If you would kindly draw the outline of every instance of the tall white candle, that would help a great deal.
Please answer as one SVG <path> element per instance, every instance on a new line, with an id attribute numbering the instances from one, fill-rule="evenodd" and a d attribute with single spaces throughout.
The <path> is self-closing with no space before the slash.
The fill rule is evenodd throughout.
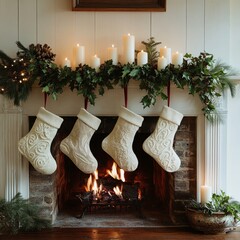
<path id="1" fill-rule="evenodd" d="M 148 53 L 143 51 L 142 49 L 137 55 L 137 65 L 140 66 L 141 66 L 148 63 Z"/>
<path id="2" fill-rule="evenodd" d="M 122 63 L 125 64 L 129 63 L 133 63 L 135 59 L 135 36 L 128 34 L 129 35 L 124 35 L 123 38 L 123 59 Z"/>
<path id="3" fill-rule="evenodd" d="M 158 60 L 157 68 L 159 71 L 166 68 L 167 64 L 167 59 L 163 56 L 161 57 L 159 57 Z"/>
<path id="4" fill-rule="evenodd" d="M 167 48 L 166 45 L 164 48 L 160 48 L 160 57 L 162 57 L 162 56 L 166 58 L 167 60 L 167 64 L 170 64 L 172 61 L 171 48 Z"/>
<path id="5" fill-rule="evenodd" d="M 172 64 L 176 67 L 177 67 L 181 65 L 182 65 L 183 61 L 183 54 L 178 52 L 178 51 L 172 55 Z"/>
<path id="6" fill-rule="evenodd" d="M 71 67 L 71 63 L 69 59 L 66 57 L 64 60 L 64 66 Z"/>
<path id="7" fill-rule="evenodd" d="M 205 204 L 206 203 L 210 201 L 211 201 L 212 197 L 212 188 L 209 186 L 204 185 L 202 186 L 201 187 L 201 203 Z"/>
<path id="8" fill-rule="evenodd" d="M 77 44 L 76 51 L 76 66 L 78 66 L 79 64 L 83 64 L 81 65 L 85 64 L 85 46 L 80 46 L 82 45 Z"/>
<path id="9" fill-rule="evenodd" d="M 113 65 L 117 65 L 118 61 L 118 53 L 117 49 L 113 44 L 111 48 L 110 46 L 108 49 L 108 60 L 112 60 Z"/>
<path id="10" fill-rule="evenodd" d="M 91 66 L 93 69 L 94 67 L 97 73 L 99 71 L 100 63 L 100 58 L 97 57 L 97 55 L 94 55 L 91 59 L 90 67 Z"/>

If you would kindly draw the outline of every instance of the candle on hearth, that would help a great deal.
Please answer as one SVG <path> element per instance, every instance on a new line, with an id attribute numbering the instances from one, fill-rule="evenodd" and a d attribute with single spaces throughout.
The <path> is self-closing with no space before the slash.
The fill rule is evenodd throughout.
<path id="1" fill-rule="evenodd" d="M 171 49 L 172 48 L 168 48 L 165 46 L 164 48 L 160 48 L 160 57 L 162 57 L 162 56 L 166 58 L 167 60 L 167 64 L 170 64 L 172 62 Z"/>
<path id="2" fill-rule="evenodd" d="M 142 49 L 137 55 L 137 65 L 140 66 L 141 66 L 148 63 L 148 53 L 143 51 Z"/>
<path id="3" fill-rule="evenodd" d="M 205 204 L 206 203 L 210 201 L 211 201 L 212 197 L 212 188 L 210 186 L 204 185 L 202 186 L 201 187 L 201 203 Z"/>
<path id="4" fill-rule="evenodd" d="M 85 63 L 85 47 L 78 44 L 77 43 L 76 52 L 76 66 L 78 66 L 80 64 L 84 65 Z"/>
<path id="5" fill-rule="evenodd" d="M 111 48 L 110 46 L 108 49 L 108 60 L 112 60 L 112 64 L 115 65 L 117 65 L 118 61 L 118 53 L 117 49 L 113 44 Z"/>
<path id="6" fill-rule="evenodd" d="M 91 61 L 90 66 L 96 70 L 97 73 L 99 71 L 100 63 L 100 58 L 97 57 L 97 55 L 94 55 L 91 59 Z"/>
<path id="7" fill-rule="evenodd" d="M 172 64 L 176 67 L 180 67 L 178 66 L 182 65 L 183 61 L 183 54 L 178 52 L 178 51 L 172 55 Z"/>
<path id="8" fill-rule="evenodd" d="M 71 63 L 69 59 L 66 57 L 64 60 L 64 66 L 69 67 L 71 67 Z"/>
<path id="9" fill-rule="evenodd" d="M 157 68 L 159 71 L 163 69 L 165 69 L 165 68 L 167 65 L 167 59 L 163 56 L 158 58 Z"/>
<path id="10" fill-rule="evenodd" d="M 125 64 L 129 63 L 133 63 L 135 59 L 135 36 L 128 34 L 129 35 L 124 35 L 123 38 L 123 59 L 122 63 Z"/>

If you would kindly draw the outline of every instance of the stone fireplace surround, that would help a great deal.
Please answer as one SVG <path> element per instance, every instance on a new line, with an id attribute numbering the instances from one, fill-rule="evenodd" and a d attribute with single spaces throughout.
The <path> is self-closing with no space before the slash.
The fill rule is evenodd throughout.
<path id="1" fill-rule="evenodd" d="M 188 94 L 186 90 L 177 89 L 175 86 L 171 86 L 171 91 L 170 106 L 186 116 L 192 116 L 196 117 L 197 125 L 197 153 L 196 157 L 197 165 L 197 199 L 200 200 L 200 186 L 205 184 L 211 186 L 214 192 L 218 192 L 220 189 L 224 189 L 226 181 L 224 171 L 226 151 L 226 121 L 220 121 L 217 119 L 214 124 L 209 123 L 204 117 L 201 109 L 202 107 L 197 95 L 194 97 Z M 2 108 L 1 117 L 3 121 L 1 121 L 3 134 L 1 141 L 4 145 L 5 151 L 3 157 L 9 160 L 4 163 L 5 182 L 2 182 L 1 189 L 4 189 L 5 199 L 11 199 L 16 193 L 20 191 L 24 197 L 29 197 L 29 169 L 28 162 L 22 158 L 17 149 L 18 140 L 28 132 L 28 117 L 36 115 L 40 107 L 43 106 L 44 100 L 43 95 L 38 87 L 34 87 L 32 92 L 27 101 L 23 103 L 21 107 L 14 107 L 11 102 L 1 96 L 0 101 Z M 95 106 L 88 105 L 88 111 L 95 115 L 108 116 L 117 116 L 121 106 L 124 102 L 123 90 L 120 87 L 113 90 L 108 90 L 104 95 L 97 98 Z M 49 98 L 47 102 L 46 109 L 60 116 L 76 116 L 84 103 L 84 99 L 67 89 L 63 94 L 59 96 L 58 100 L 54 101 Z M 168 104 L 160 99 L 153 107 L 143 109 L 140 100 L 144 96 L 144 92 L 140 91 L 135 81 L 129 83 L 128 100 L 128 108 L 138 114 L 145 116 L 158 116 L 163 105 Z M 222 120 L 226 120 L 226 108 L 227 101 L 222 97 L 217 104 Z"/>

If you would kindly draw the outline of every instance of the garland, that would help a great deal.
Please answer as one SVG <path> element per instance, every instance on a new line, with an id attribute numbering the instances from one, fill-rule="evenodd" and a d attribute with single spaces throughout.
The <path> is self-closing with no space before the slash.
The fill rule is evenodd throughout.
<path id="1" fill-rule="evenodd" d="M 212 120 L 213 115 L 217 112 L 214 104 L 217 97 L 221 97 L 225 89 L 230 89 L 231 95 L 234 96 L 235 86 L 228 78 L 233 74 L 230 67 L 214 60 L 213 55 L 208 53 L 201 53 L 197 58 L 189 54 L 184 55 L 183 65 L 176 67 L 170 63 L 165 69 L 158 71 L 156 65 L 156 59 L 158 55 L 156 51 L 156 45 L 161 43 L 156 43 L 152 37 L 146 42 L 142 42 L 145 46 L 151 57 L 148 64 L 141 66 L 134 64 L 123 64 L 113 65 L 111 60 L 105 61 L 100 67 L 100 71 L 96 72 L 94 69 L 87 65 L 80 65 L 74 70 L 68 67 L 61 67 L 54 63 L 55 55 L 51 52 L 51 48 L 46 44 L 42 45 L 41 44 L 31 45 L 27 48 L 23 46 L 20 42 L 16 43 L 19 49 L 16 59 L 11 58 L 2 51 L 0 51 L 0 93 L 13 100 L 15 105 L 19 105 L 23 101 L 27 99 L 31 91 L 34 82 L 37 82 L 44 93 L 51 96 L 56 100 L 59 94 L 61 94 L 66 86 L 81 95 L 94 106 L 97 96 L 96 89 L 99 95 L 104 95 L 105 89 L 113 89 L 117 84 L 126 89 L 131 78 L 139 82 L 139 88 L 146 91 L 146 95 L 142 98 L 141 102 L 144 108 L 154 105 L 159 96 L 165 101 L 168 97 L 166 94 L 166 89 L 171 83 L 175 84 L 177 88 L 188 89 L 189 94 L 193 95 L 198 94 L 203 106 L 202 110 L 207 119 Z"/>

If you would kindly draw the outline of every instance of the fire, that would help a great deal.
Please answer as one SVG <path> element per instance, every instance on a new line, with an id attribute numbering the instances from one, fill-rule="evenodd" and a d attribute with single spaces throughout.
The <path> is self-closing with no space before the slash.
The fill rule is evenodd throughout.
<path id="1" fill-rule="evenodd" d="M 121 180 L 123 182 L 125 182 L 125 178 L 124 174 L 125 174 L 124 170 L 122 169 L 119 170 L 120 173 L 118 174 L 117 168 L 117 164 L 114 162 L 112 166 L 112 170 L 110 171 L 111 170 L 107 170 L 107 174 L 114 178 L 114 179 Z"/>
<path id="2" fill-rule="evenodd" d="M 101 183 L 99 187 L 98 184 L 98 172 L 97 170 L 92 174 L 90 175 L 87 181 L 87 183 L 84 190 L 88 192 L 93 191 L 93 194 L 97 199 L 101 194 L 103 187 Z M 106 171 L 108 175 L 115 179 L 120 180 L 123 182 L 125 182 L 125 177 L 124 175 L 125 173 L 123 169 L 119 169 L 119 172 L 116 163 L 113 163 L 111 172 L 110 170 L 108 170 Z M 122 189 L 118 186 L 117 186 L 112 189 L 116 195 L 120 198 L 122 198 Z M 109 193 L 110 195 L 110 192 Z"/>
<path id="3" fill-rule="evenodd" d="M 122 190 L 118 187 L 120 186 L 117 186 L 113 188 L 114 191 L 116 195 L 120 198 L 122 198 Z"/>

